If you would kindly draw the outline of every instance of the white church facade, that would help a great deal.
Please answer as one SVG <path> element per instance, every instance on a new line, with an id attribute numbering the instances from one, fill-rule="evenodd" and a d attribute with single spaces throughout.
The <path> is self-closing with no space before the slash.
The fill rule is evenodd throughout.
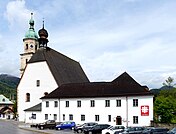
<path id="1" fill-rule="evenodd" d="M 129 74 L 125 72 L 111 82 L 90 82 L 83 70 L 78 62 L 58 52 L 47 46 L 48 40 L 48 34 L 43 25 L 43 28 L 39 30 L 39 39 L 35 32 L 33 19 L 31 16 L 29 32 L 25 35 L 24 44 L 24 52 L 21 56 L 21 79 L 17 88 L 18 100 L 18 108 L 19 120 L 28 123 L 40 123 L 49 120 L 56 120 L 57 122 L 61 122 L 71 120 L 75 121 L 78 125 L 87 122 L 107 123 L 111 125 L 138 126 L 149 126 L 151 121 L 153 120 L 153 96 L 146 86 L 142 86 L 133 79 Z M 32 48 L 35 50 L 31 52 Z M 35 40 L 35 45 L 30 43 L 34 43 Z M 30 55 L 32 54 L 30 59 Z"/>

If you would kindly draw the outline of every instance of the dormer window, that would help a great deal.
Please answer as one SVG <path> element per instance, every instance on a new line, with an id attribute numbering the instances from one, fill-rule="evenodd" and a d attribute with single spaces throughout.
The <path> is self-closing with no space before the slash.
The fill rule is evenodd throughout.
<path id="1" fill-rule="evenodd" d="M 5 102 L 5 99 L 3 97 L 2 101 Z"/>
<path id="2" fill-rule="evenodd" d="M 44 96 L 48 95 L 48 92 L 46 92 L 45 91 Z"/>

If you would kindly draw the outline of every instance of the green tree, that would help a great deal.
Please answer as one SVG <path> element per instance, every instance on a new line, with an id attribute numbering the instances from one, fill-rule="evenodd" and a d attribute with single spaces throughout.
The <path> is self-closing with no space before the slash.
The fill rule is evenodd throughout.
<path id="1" fill-rule="evenodd" d="M 160 122 L 167 123 L 176 123 L 176 114 L 175 116 L 176 110 L 176 98 L 175 100 L 176 93 L 176 89 L 171 89 L 173 90 L 164 90 L 160 92 L 159 96 L 157 96 L 155 101 L 154 104 L 154 114 L 158 117 L 161 117 L 159 119 L 157 118 L 158 121 Z"/>
<path id="2" fill-rule="evenodd" d="M 163 85 L 168 87 L 171 88 L 175 85 L 174 82 L 174 78 L 173 78 L 169 76 L 165 81 L 163 84 Z"/>

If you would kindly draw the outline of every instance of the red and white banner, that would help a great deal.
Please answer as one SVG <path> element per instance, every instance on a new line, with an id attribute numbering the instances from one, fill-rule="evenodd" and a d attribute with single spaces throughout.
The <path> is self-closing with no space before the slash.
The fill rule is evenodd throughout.
<path id="1" fill-rule="evenodd" d="M 145 105 L 141 106 L 141 116 L 149 116 L 149 106 L 148 105 Z"/>

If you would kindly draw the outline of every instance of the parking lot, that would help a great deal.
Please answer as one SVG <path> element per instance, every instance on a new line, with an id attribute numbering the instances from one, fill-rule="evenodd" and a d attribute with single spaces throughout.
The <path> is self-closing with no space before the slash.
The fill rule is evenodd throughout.
<path id="1" fill-rule="evenodd" d="M 18 126 L 20 127 L 18 128 L 25 130 L 33 132 L 36 132 L 46 134 L 74 134 L 74 131 L 70 130 L 66 129 L 68 130 L 62 130 L 48 129 L 41 130 L 37 128 L 31 128 L 30 125 L 22 124 Z"/>

